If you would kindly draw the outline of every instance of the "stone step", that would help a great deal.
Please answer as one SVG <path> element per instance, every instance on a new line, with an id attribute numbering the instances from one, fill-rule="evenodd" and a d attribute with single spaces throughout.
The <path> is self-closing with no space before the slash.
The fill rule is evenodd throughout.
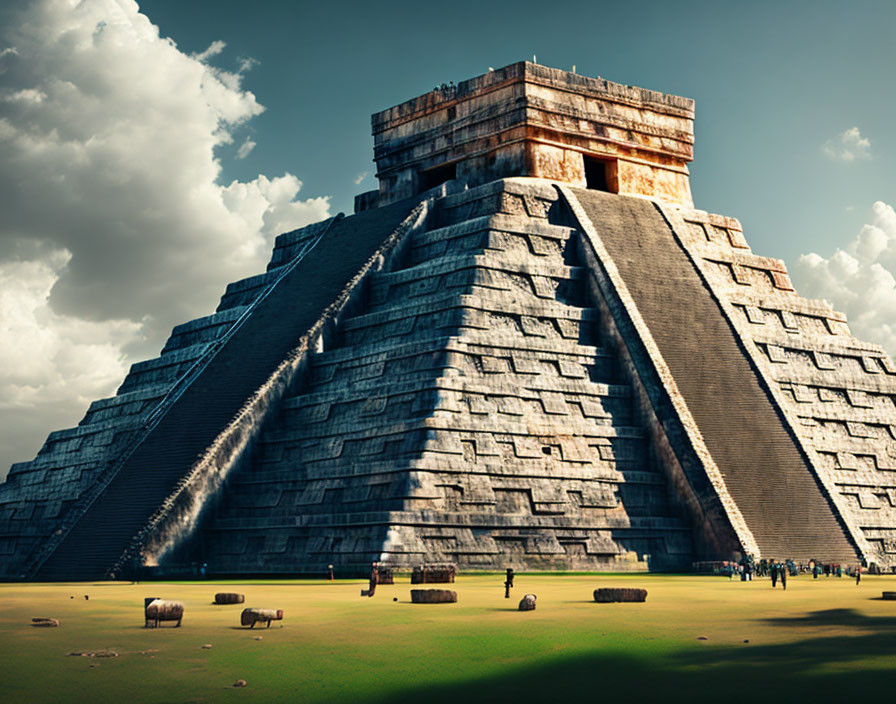
<path id="1" fill-rule="evenodd" d="M 623 515 L 586 517 L 568 517 L 569 524 L 558 528 L 552 516 L 533 516 L 506 514 L 496 514 L 492 511 L 447 513 L 442 523 L 442 530 L 456 528 L 499 531 L 506 534 L 513 530 L 532 530 L 562 533 L 582 531 L 622 530 L 633 537 L 639 533 L 646 537 L 662 532 L 689 533 L 690 527 L 680 519 L 673 517 L 627 517 Z M 220 519 L 214 523 L 213 530 L 231 530 L 322 527 L 374 524 L 389 525 L 423 525 L 428 521 L 423 511 L 393 511 L 386 510 L 356 513 L 324 514 L 307 514 L 297 517 L 266 517 Z"/>
<path id="2" fill-rule="evenodd" d="M 443 257 L 447 254 L 458 254 L 462 252 L 500 252 L 502 257 L 523 259 L 532 258 L 557 265 L 564 263 L 568 249 L 567 243 L 573 231 L 569 228 L 547 225 L 533 225 L 523 220 L 503 218 L 499 216 L 478 219 L 418 234 L 412 242 L 409 261 L 414 265 Z"/>
<path id="3" fill-rule="evenodd" d="M 543 260 L 508 258 L 495 251 L 486 250 L 479 252 L 449 253 L 437 259 L 377 274 L 371 278 L 371 288 L 392 287 L 404 284 L 414 283 L 427 278 L 475 268 L 563 279 L 585 280 L 586 271 L 583 267 Z"/>
<path id="4" fill-rule="evenodd" d="M 466 295 L 447 295 L 423 305 L 414 304 L 404 307 L 397 307 L 348 319 L 343 324 L 343 340 L 345 345 L 354 345 L 433 331 L 443 334 L 450 334 L 461 328 L 489 330 L 509 343 L 508 337 L 536 337 L 577 340 L 582 338 L 585 329 L 592 329 L 597 319 L 597 310 L 578 308 L 555 302 L 541 301 L 534 305 L 521 304 L 511 296 L 492 295 L 486 298 Z"/>
<path id="5" fill-rule="evenodd" d="M 229 284 L 226 289 L 216 310 L 218 313 L 231 308 L 247 306 L 254 302 L 260 294 L 279 279 L 286 269 L 286 262 L 283 265 L 269 270 L 264 273 L 251 276 Z"/>
<path id="6" fill-rule="evenodd" d="M 465 293 L 486 298 L 497 293 L 512 295 L 521 301 L 529 299 L 542 300 L 555 300 L 569 305 L 582 306 L 584 302 L 583 269 L 576 267 L 559 266 L 528 267 L 531 271 L 524 271 L 526 267 L 500 266 L 493 262 L 487 267 L 480 261 L 486 257 L 472 255 L 467 257 L 452 257 L 452 266 L 440 271 L 430 270 L 429 265 L 420 265 L 399 273 L 413 272 L 415 277 L 403 277 L 395 279 L 381 279 L 374 282 L 370 292 L 370 312 L 408 303 L 424 303 L 449 293 Z M 445 260 L 433 260 L 441 264 Z"/>
<path id="7" fill-rule="evenodd" d="M 281 406 L 285 414 L 295 411 L 304 412 L 312 409 L 315 418 L 306 418 L 301 422 L 319 422 L 329 417 L 328 413 L 320 417 L 320 406 L 350 403 L 366 403 L 368 407 L 361 412 L 365 415 L 381 415 L 386 409 L 388 400 L 392 397 L 425 391 L 441 392 L 440 397 L 431 399 L 431 408 L 458 412 L 467 411 L 464 397 L 475 396 L 485 399 L 514 398 L 522 400 L 556 403 L 567 402 L 580 404 L 584 401 L 596 404 L 607 403 L 611 398 L 621 403 L 629 403 L 631 399 L 631 386 L 602 384 L 574 377 L 570 379 L 544 374 L 516 374 L 508 371 L 500 377 L 500 382 L 475 377 L 422 375 L 414 377 L 404 375 L 384 388 L 382 379 L 375 378 L 358 381 L 350 386 L 339 384 L 319 388 L 312 392 L 287 398 Z M 596 409 L 592 413 L 583 408 L 582 416 L 601 418 L 612 414 Z M 471 412 L 488 414 L 495 410 L 482 408 Z M 552 395 L 545 398 L 541 392 Z M 619 408 L 616 413 L 627 412 Z M 552 409 L 547 413 L 558 413 Z"/>
<path id="8" fill-rule="evenodd" d="M 363 366 L 442 352 L 503 358 L 561 360 L 586 366 L 596 358 L 609 360 L 613 358 L 607 350 L 568 339 L 550 340 L 534 337 L 523 337 L 512 340 L 497 338 L 486 331 L 466 330 L 460 335 L 434 333 L 409 340 L 398 338 L 372 342 L 368 344 L 333 348 L 315 355 L 312 360 L 315 369 L 321 372 L 320 377 L 326 379 L 333 375 L 322 371 L 327 368 L 335 369 L 340 365 Z M 440 366 L 432 368 L 441 368 L 443 362 L 433 362 Z"/>
<path id="9" fill-rule="evenodd" d="M 170 351 L 158 357 L 133 364 L 128 374 L 118 390 L 121 394 L 137 391 L 151 386 L 172 385 L 190 369 L 210 347 L 210 343 L 200 343 L 191 346 Z"/>
<path id="10" fill-rule="evenodd" d="M 333 222 L 333 217 L 323 221 L 279 235 L 275 238 L 273 252 L 266 270 L 271 271 L 290 262 L 298 256 L 302 256 L 318 237 L 325 234 Z"/>
<path id="11" fill-rule="evenodd" d="M 152 411 L 170 388 L 169 384 L 160 384 L 156 385 L 146 385 L 137 390 L 102 399 L 92 402 L 80 424 L 87 425 L 97 422 L 111 421 L 119 418 L 138 417 Z"/>
<path id="12" fill-rule="evenodd" d="M 162 355 L 172 351 L 189 347 L 198 344 L 204 344 L 212 342 L 223 336 L 248 308 L 248 306 L 236 306 L 231 308 L 181 324 L 175 327 L 162 350 Z"/>
<path id="13" fill-rule="evenodd" d="M 504 178 L 442 198 L 438 202 L 434 220 L 439 225 L 447 225 L 486 215 L 497 213 L 545 222 L 550 210 L 555 204 L 558 198 L 558 192 L 551 182 L 530 178 Z"/>

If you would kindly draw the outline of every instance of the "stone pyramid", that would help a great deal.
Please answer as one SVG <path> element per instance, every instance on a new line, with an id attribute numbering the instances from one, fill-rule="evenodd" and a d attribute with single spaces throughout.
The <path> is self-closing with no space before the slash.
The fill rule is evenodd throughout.
<path id="1" fill-rule="evenodd" d="M 684 569 L 694 562 L 752 556 L 896 566 L 896 368 L 881 348 L 852 338 L 843 315 L 795 293 L 781 261 L 753 255 L 736 220 L 692 209 L 687 167 L 693 148 L 693 101 L 522 62 L 427 94 L 372 116 L 379 190 L 357 196 L 355 212 L 279 236 L 266 273 L 229 285 L 215 314 L 176 327 L 158 358 L 134 365 L 115 397 L 94 402 L 77 428 L 53 432 L 35 460 L 15 465 L 0 492 L 0 576 L 9 579 L 89 579 L 138 573 L 179 574 L 205 562 L 211 574 L 277 574 L 362 571 L 374 559 L 404 568 L 425 561 L 453 561 L 465 569 Z"/>

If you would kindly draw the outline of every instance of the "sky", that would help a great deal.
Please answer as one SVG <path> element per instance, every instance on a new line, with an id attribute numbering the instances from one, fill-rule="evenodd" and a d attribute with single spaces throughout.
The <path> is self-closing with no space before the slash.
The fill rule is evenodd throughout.
<path id="1" fill-rule="evenodd" d="M 503 2 L 294 2 L 210 0 L 0 0 L 0 478 L 12 462 L 32 459 L 51 430 L 76 425 L 91 400 L 114 394 L 131 363 L 156 356 L 173 325 L 212 312 L 227 283 L 264 270 L 275 235 L 342 211 L 351 214 L 354 194 L 375 188 L 370 114 L 431 90 L 523 59 L 696 99 L 696 143 L 691 182 L 696 208 L 739 218 L 754 252 L 785 259 L 801 294 L 826 299 L 848 314 L 853 333 L 896 353 L 896 219 L 894 88 L 896 2 L 706 2 Z"/>

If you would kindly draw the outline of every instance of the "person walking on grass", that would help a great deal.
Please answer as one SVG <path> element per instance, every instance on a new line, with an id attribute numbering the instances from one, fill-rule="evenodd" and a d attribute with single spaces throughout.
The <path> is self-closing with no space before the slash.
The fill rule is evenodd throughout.
<path id="1" fill-rule="evenodd" d="M 369 585 L 368 596 L 373 598 L 378 582 L 378 566 L 376 562 L 372 563 L 372 567 L 369 580 Z"/>
<path id="2" fill-rule="evenodd" d="M 855 574 L 856 574 L 856 583 L 857 587 L 860 583 L 861 579 L 862 568 L 860 564 L 859 566 L 857 566 Z"/>
<path id="3" fill-rule="evenodd" d="M 768 564 L 771 578 L 771 584 L 774 589 L 776 586 L 778 577 L 778 573 L 777 564 L 775 560 L 770 560 Z"/>
<path id="4" fill-rule="evenodd" d="M 781 581 L 782 586 L 782 590 L 786 590 L 787 584 L 787 569 L 785 563 L 778 563 L 777 567 Z"/>

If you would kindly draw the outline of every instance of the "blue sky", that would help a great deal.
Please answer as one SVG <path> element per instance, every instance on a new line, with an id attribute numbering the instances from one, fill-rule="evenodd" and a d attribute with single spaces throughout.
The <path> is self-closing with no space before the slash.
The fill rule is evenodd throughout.
<path id="1" fill-rule="evenodd" d="M 853 332 L 896 352 L 896 203 L 893 174 L 896 134 L 893 128 L 896 2 L 872 2 L 516 2 L 238 2 L 231 0 L 33 0 L 25 4 L 0 0 L 0 478 L 11 462 L 31 459 L 50 430 L 76 424 L 91 400 L 113 394 L 131 363 L 156 355 L 174 324 L 212 312 L 226 283 L 264 270 L 274 235 L 351 208 L 354 194 L 375 187 L 369 115 L 449 81 L 459 81 L 535 55 L 539 63 L 696 99 L 696 144 L 691 186 L 697 208 L 740 218 L 754 252 L 785 259 L 802 294 L 827 299 L 849 315 Z"/>

